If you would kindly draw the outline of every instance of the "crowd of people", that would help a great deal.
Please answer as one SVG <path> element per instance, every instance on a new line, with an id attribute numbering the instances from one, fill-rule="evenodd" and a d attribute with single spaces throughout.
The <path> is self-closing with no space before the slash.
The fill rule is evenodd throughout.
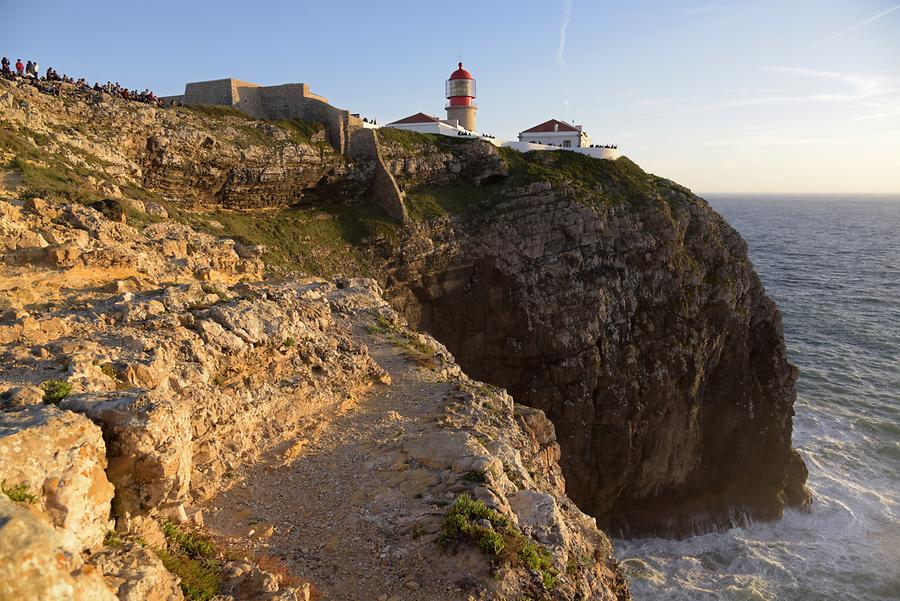
<path id="1" fill-rule="evenodd" d="M 613 149 L 617 149 L 617 145 L 598 145 L 592 144 L 591 143 L 590 148 L 596 148 Z"/>
<path id="2" fill-rule="evenodd" d="M 13 66 L 8 58 L 4 56 L 0 65 L 0 74 L 4 78 L 10 80 L 17 80 L 34 85 L 42 92 L 59 96 L 61 91 L 60 83 L 73 85 L 76 91 L 83 92 L 103 93 L 129 100 L 162 106 L 162 101 L 149 89 L 139 92 L 123 87 L 117 82 L 113 83 L 108 81 L 103 86 L 98 82 L 90 86 L 85 78 L 76 79 L 65 74 L 61 75 L 52 67 L 48 67 L 43 77 L 41 77 L 39 64 L 35 61 L 29 60 L 23 64 L 19 58 Z"/>

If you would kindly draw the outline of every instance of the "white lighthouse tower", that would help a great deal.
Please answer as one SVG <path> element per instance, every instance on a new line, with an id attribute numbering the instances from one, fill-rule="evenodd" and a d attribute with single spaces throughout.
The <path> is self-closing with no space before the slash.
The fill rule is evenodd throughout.
<path id="1" fill-rule="evenodd" d="M 452 73 L 446 83 L 446 97 L 448 101 L 446 108 L 448 120 L 457 120 L 461 126 L 470 131 L 476 131 L 476 115 L 477 107 L 475 103 L 476 91 L 476 82 L 472 75 L 464 69 L 461 61 L 457 70 Z"/>

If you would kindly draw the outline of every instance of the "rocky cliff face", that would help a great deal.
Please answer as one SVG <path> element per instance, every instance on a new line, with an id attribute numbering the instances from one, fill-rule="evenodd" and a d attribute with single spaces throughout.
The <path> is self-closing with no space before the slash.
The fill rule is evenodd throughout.
<path id="1" fill-rule="evenodd" d="M 648 175 L 628 160 L 599 161 L 565 152 L 521 154 L 489 145 L 386 130 L 380 135 L 381 162 L 342 158 L 325 144 L 315 125 L 253 121 L 226 111 L 155 109 L 106 97 L 91 105 L 74 95 L 59 99 L 1 81 L 3 174 L 3 288 L 9 299 L 0 335 L 10 357 L 3 402 L 15 412 L 35 399 L 34 383 L 58 377 L 74 388 L 59 407 L 87 417 L 104 430 L 106 475 L 116 490 L 111 512 L 127 525 L 148 515 L 191 516 L 231 488 L 230 480 L 267 456 L 267 442 L 288 444 L 288 458 L 314 442 L 324 415 L 343 416 L 348 398 L 389 377 L 370 353 L 386 335 L 415 360 L 438 356 L 439 386 L 401 368 L 402 389 L 433 390 L 424 414 L 418 401 L 350 429 L 382 441 L 376 448 L 395 453 L 393 464 L 353 464 L 371 448 L 339 446 L 341 462 L 365 472 L 377 465 L 412 498 L 346 493 L 359 514 L 345 516 L 347 525 L 366 524 L 366 545 L 354 548 L 363 562 L 396 525 L 441 538 L 432 508 L 468 491 L 497 512 L 442 539 L 497 548 L 490 541 L 524 550 L 523 534 L 552 550 L 552 571 L 536 550 L 530 585 L 521 564 L 510 563 L 492 594 L 623 597 L 607 542 L 567 497 L 615 533 L 680 535 L 726 522 L 737 513 L 776 519 L 784 506 L 808 503 L 803 462 L 790 446 L 795 372 L 786 359 L 779 315 L 752 269 L 743 240 L 704 201 L 672 182 Z M 290 268 L 377 276 L 390 303 L 409 323 L 436 336 L 416 338 L 368 283 L 352 294 L 328 280 L 297 280 Z M 385 217 L 367 200 L 376 167 L 393 176 L 406 192 L 403 227 Z M 492 578 L 466 555 L 441 575 L 454 596 Z M 443 426 L 468 437 L 435 435 L 460 461 L 442 462 L 413 441 L 430 432 L 436 415 Z M 460 375 L 442 342 L 469 374 L 508 389 L 516 401 L 539 410 L 533 414 Z M 297 548 L 295 539 L 274 534 L 276 540 L 328 583 L 323 561 Z M 308 472 L 283 475 L 288 480 L 327 489 L 334 480 Z M 264 260 L 276 255 L 287 281 L 264 282 Z M 97 204 L 47 203 L 34 196 L 44 196 Z M 408 564 L 420 588 L 425 565 Z M 78 536 L 57 543 L 70 550 Z M 70 523 L 96 524 L 90 515 Z M 572 578 L 556 580 L 571 564 Z M 473 575 L 452 580 L 456 569 Z M 406 424 L 397 435 L 387 425 Z"/>
<path id="2" fill-rule="evenodd" d="M 471 374 L 508 388 L 518 401 L 544 410 L 558 429 L 570 496 L 615 533 L 680 535 L 727 523 L 739 512 L 761 519 L 779 518 L 784 506 L 808 503 L 805 466 L 790 446 L 795 370 L 786 360 L 780 316 L 752 268 L 743 239 L 703 201 L 678 185 L 643 173 L 626 159 L 613 164 L 560 155 L 518 166 L 519 170 L 573 168 L 583 170 L 581 179 L 537 182 L 501 191 L 465 216 L 432 220 L 382 252 L 389 298 L 410 320 L 445 342 Z"/>
<path id="3" fill-rule="evenodd" d="M 116 178 L 108 165 L 86 180 L 70 180 L 62 191 L 80 195 L 104 188 L 123 197 L 89 205 L 19 195 L 15 177 L 0 199 L 0 292 L 0 456 L 0 598 L 136 600 L 217 598 L 298 601 L 316 597 L 316 588 L 335 599 L 357 599 L 363 590 L 392 599 L 629 599 L 606 535 L 567 497 L 554 427 L 540 410 L 517 405 L 505 391 L 468 378 L 437 340 L 411 330 L 383 298 L 374 279 L 264 278 L 260 247 L 200 232 L 170 218 L 189 205 L 127 197 L 129 177 Z M 13 89 L 13 108 L 35 115 L 30 126 L 3 140 L 14 152 L 12 175 L 24 177 L 24 186 L 40 183 L 40 169 L 73 169 L 78 160 L 61 152 L 81 136 L 57 129 L 67 113 L 61 101 Z M 49 136 L 41 160 L 31 141 Z M 104 151 L 111 157 L 126 152 L 116 145 Z"/>

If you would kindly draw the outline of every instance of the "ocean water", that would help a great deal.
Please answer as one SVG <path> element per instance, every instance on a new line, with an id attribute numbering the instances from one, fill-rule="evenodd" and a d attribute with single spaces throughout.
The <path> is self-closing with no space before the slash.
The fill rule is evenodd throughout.
<path id="1" fill-rule="evenodd" d="M 769 293 L 782 311 L 789 357 L 800 369 L 793 440 L 808 465 L 814 501 L 810 512 L 788 511 L 782 520 L 772 523 L 752 523 L 683 540 L 644 539 L 614 541 L 637 601 L 726 599 L 731 600 L 815 600 L 860 601 L 900 600 L 900 377 L 900 196 L 716 196 L 706 198 L 747 240 L 751 258 Z"/>

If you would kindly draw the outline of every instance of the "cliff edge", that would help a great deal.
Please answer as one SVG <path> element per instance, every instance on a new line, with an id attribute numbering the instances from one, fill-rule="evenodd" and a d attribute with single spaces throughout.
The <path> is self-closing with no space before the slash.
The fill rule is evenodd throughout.
<path id="1" fill-rule="evenodd" d="M 2 192 L 4 196 L 4 345 L 10 360 L 3 401 L 16 412 L 45 398 L 35 384 L 70 387 L 57 408 L 40 409 L 35 424 L 58 418 L 46 411 L 84 416 L 104 432 L 93 440 L 99 495 L 85 539 L 66 534 L 56 544 L 72 554 L 81 540 L 94 553 L 107 515 L 129 536 L 145 536 L 143 515 L 194 524 L 205 514 L 221 540 L 257 553 L 273 544 L 323 588 L 350 577 L 349 564 L 325 556 L 345 548 L 364 565 L 404 564 L 411 596 L 435 574 L 448 598 L 461 594 L 626 597 L 608 542 L 582 510 L 614 534 L 679 536 L 731 523 L 737 517 L 777 519 L 785 506 L 809 503 L 804 463 L 790 445 L 796 371 L 787 361 L 778 310 L 766 295 L 739 235 L 698 196 L 670 181 L 647 174 L 629 160 L 601 161 L 562 151 L 524 154 L 483 143 L 379 129 L 375 156 L 346 157 L 329 144 L 319 123 L 255 120 L 222 107 L 156 108 L 63 87 L 60 98 L 0 80 Z M 372 200 L 379 176 L 401 187 L 401 225 Z M 350 542 L 328 538 L 327 510 L 349 497 L 334 518 L 360 534 Z M 326 539 L 313 542 L 290 530 L 303 520 Z M 246 580 L 264 562 L 222 569 Z M 394 546 L 390 528 L 412 529 L 415 537 Z M 296 485 L 318 493 L 289 509 Z M 73 523 L 50 513 L 50 524 L 65 531 Z M 330 456 L 340 468 L 338 478 L 321 462 Z M 382 392 L 392 381 L 398 396 Z"/>

